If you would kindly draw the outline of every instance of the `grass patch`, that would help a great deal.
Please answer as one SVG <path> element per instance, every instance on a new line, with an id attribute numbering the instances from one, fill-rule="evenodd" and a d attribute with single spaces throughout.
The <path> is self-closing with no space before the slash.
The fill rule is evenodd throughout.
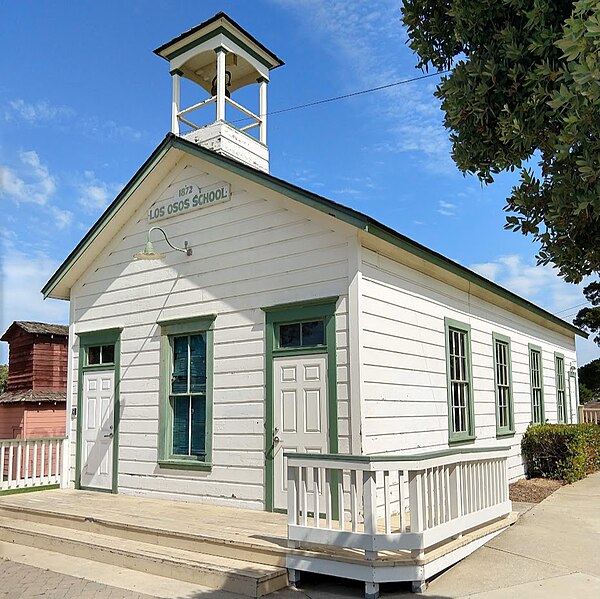
<path id="1" fill-rule="evenodd" d="M 35 487 L 27 487 L 0 491 L 0 496 L 17 494 L 26 493 L 56 489 L 60 488 L 60 484 L 54 484 L 52 485 L 41 486 Z"/>

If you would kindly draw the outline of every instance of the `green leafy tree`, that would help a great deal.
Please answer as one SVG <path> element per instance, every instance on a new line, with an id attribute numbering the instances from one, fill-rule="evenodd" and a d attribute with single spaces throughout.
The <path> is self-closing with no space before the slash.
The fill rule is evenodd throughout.
<path id="1" fill-rule="evenodd" d="M 453 159 L 462 173 L 472 173 L 488 185 L 502 171 L 520 169 L 520 180 L 506 200 L 507 228 L 533 237 L 539 244 L 538 264 L 554 263 L 566 281 L 580 282 L 584 277 L 600 271 L 600 1 L 591 0 L 404 0 L 403 21 L 408 28 L 409 44 L 419 57 L 418 68 L 452 71 L 442 78 L 435 95 L 440 99 L 451 141 Z"/>
<path id="2" fill-rule="evenodd" d="M 595 396 L 600 395 L 600 358 L 590 362 L 578 368 L 578 375 L 580 394 L 580 403 L 584 403 L 593 399 Z"/>
<path id="3" fill-rule="evenodd" d="M 583 292 L 587 300 L 592 304 L 592 308 L 586 307 L 579 311 L 573 322 L 577 326 L 591 333 L 597 333 L 593 341 L 600 346 L 600 282 L 593 282 L 585 287 Z M 600 363 L 598 369 L 600 383 Z"/>
<path id="4" fill-rule="evenodd" d="M 4 364 L 0 364 L 0 393 L 2 393 L 7 390 L 8 382 L 8 365 Z"/>

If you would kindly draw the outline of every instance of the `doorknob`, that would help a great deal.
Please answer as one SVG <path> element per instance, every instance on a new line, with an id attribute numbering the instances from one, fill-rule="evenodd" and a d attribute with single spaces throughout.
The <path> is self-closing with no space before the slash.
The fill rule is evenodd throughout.
<path id="1" fill-rule="evenodd" d="M 104 437 L 105 438 L 110 438 L 112 439 L 113 438 L 113 434 L 111 431 L 109 434 L 105 434 Z"/>
<path id="2" fill-rule="evenodd" d="M 275 444 L 280 442 L 281 440 L 279 436 L 279 430 L 277 427 L 274 429 L 273 436 L 273 443 Z"/>

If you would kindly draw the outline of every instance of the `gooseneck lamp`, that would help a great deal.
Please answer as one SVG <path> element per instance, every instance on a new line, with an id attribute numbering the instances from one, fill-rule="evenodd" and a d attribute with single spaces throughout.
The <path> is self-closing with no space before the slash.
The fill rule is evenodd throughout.
<path id="1" fill-rule="evenodd" d="M 151 227 L 147 234 L 147 241 L 144 250 L 141 252 L 137 253 L 133 256 L 135 260 L 158 260 L 163 259 L 166 255 L 155 251 L 150 238 L 151 233 L 155 230 L 160 231 L 163 235 L 166 242 L 171 248 L 177 251 L 185 253 L 188 257 L 192 255 L 192 250 L 187 241 L 184 241 L 184 248 L 180 248 L 175 246 L 170 242 L 166 233 L 161 227 Z"/>

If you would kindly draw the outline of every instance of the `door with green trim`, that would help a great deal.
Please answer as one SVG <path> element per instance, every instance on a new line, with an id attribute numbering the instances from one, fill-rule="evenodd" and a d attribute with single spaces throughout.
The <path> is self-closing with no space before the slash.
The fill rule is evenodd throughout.
<path id="1" fill-rule="evenodd" d="M 274 509 L 286 510 L 287 505 L 287 467 L 284 452 L 328 453 L 328 445 L 327 354 L 322 354 L 274 358 L 273 362 L 274 382 Z M 309 494 L 312 490 L 312 481 L 309 481 Z"/>
<path id="2" fill-rule="evenodd" d="M 104 371 L 95 370 L 84 372 L 83 376 L 82 427 L 81 466 L 80 481 L 81 487 L 112 491 L 113 471 L 114 408 L 115 373 L 113 369 Z"/>

